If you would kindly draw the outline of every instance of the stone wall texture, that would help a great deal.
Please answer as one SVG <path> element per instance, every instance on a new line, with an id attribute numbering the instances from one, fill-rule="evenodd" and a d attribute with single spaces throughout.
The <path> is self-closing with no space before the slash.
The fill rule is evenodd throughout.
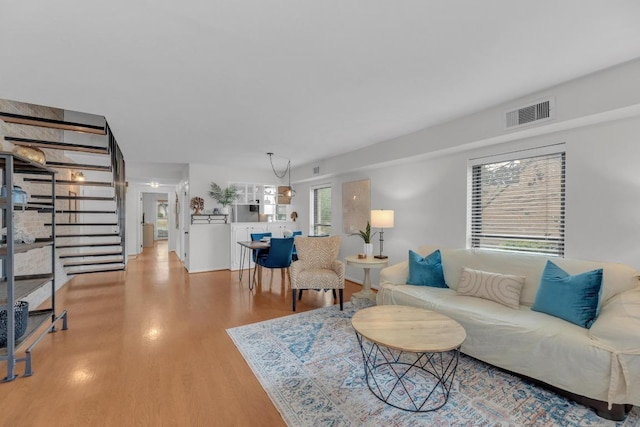
<path id="1" fill-rule="evenodd" d="M 7 123 L 0 120 L 0 145 L 2 150 L 12 152 L 14 145 L 4 139 L 5 135 L 16 137 L 60 142 L 64 142 L 64 131 L 56 129 Z M 51 248 L 42 248 L 14 255 L 16 275 L 21 275 L 47 273 L 51 271 Z M 51 220 L 50 213 L 38 213 L 37 211 L 17 210 L 14 213 L 15 227 L 37 238 L 45 238 L 51 236 L 51 228 L 44 225 Z M 60 109 L 19 102 L 0 99 L 0 111 L 10 113 L 59 120 L 64 120 L 64 111 Z M 51 184 L 44 184 L 24 182 L 25 175 L 17 174 L 14 179 L 15 185 L 19 186 L 30 195 L 51 195 Z M 48 161 L 71 162 L 61 150 L 42 149 Z M 50 296 L 48 283 L 30 303 L 34 308 Z M 69 280 L 63 268 L 56 268 L 56 284 L 58 288 Z M 72 189 L 65 186 L 59 186 L 56 190 L 56 195 L 67 195 Z M 56 174 L 56 179 L 70 179 L 70 171 L 64 170 Z M 68 201 L 59 200 L 56 204 L 56 209 L 65 209 L 70 205 Z M 61 265 L 59 258 L 55 264 Z M 31 202 L 38 202 L 30 197 Z"/>

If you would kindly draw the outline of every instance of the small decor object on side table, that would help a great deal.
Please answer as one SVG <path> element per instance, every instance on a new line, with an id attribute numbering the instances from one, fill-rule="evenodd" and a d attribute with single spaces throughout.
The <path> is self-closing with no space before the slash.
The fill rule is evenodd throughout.
<path id="1" fill-rule="evenodd" d="M 204 201 L 202 198 L 198 197 L 193 197 L 191 200 L 190 204 L 190 208 L 195 210 L 194 211 L 194 215 L 197 215 L 201 213 L 201 212 L 204 208 Z"/>
<path id="2" fill-rule="evenodd" d="M 371 233 L 371 226 L 368 220 L 365 230 L 359 230 L 359 232 L 351 234 L 353 236 L 358 236 L 363 239 L 364 245 L 363 251 L 367 257 L 371 257 L 373 254 L 373 245 L 371 242 L 372 237 L 375 236 L 376 232 Z"/>

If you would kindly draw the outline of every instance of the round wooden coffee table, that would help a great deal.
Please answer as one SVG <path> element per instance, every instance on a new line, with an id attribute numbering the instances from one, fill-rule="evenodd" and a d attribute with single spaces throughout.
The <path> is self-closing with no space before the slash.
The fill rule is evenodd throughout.
<path id="1" fill-rule="evenodd" d="M 428 412 L 438 409 L 446 404 L 458 363 L 460 346 L 466 338 L 466 332 L 459 323 L 440 313 L 420 308 L 394 305 L 383 305 L 362 309 L 353 316 L 352 322 L 362 353 L 367 384 L 372 393 L 383 402 L 400 409 L 416 412 Z"/>

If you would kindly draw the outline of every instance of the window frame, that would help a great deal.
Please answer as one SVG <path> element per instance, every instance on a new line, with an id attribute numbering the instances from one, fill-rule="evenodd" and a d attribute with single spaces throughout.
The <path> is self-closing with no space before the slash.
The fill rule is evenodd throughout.
<path id="1" fill-rule="evenodd" d="M 467 247 L 474 249 L 491 250 L 551 256 L 564 257 L 566 242 L 566 148 L 564 143 L 560 143 L 532 149 L 519 150 L 500 154 L 475 158 L 468 161 L 467 220 Z M 547 238 L 541 236 L 509 234 L 511 229 L 502 236 L 494 234 L 483 236 L 482 230 L 478 230 L 478 217 L 481 213 L 482 208 L 477 205 L 481 202 L 481 191 L 477 184 L 482 184 L 476 175 L 481 166 L 534 158 L 548 157 L 555 156 L 560 160 L 560 171 L 555 185 L 560 187 L 560 194 L 556 193 L 557 203 L 559 210 L 558 221 L 555 226 L 558 230 L 558 234 Z M 483 245 L 480 240 L 482 237 L 491 238 L 498 238 L 503 237 L 505 241 L 516 244 L 502 249 L 491 245 Z M 532 242 L 531 246 L 518 249 L 517 244 L 524 241 Z M 535 243 L 541 244 L 539 250 L 535 250 Z M 480 228 L 482 225 L 482 218 L 480 218 Z M 549 219 L 547 219 L 545 224 L 549 224 Z M 548 216 L 548 210 L 544 213 Z"/>
<path id="2" fill-rule="evenodd" d="M 318 235 L 331 234 L 333 226 L 332 215 L 331 216 L 331 222 L 327 224 L 323 223 L 318 223 L 316 220 L 317 209 L 316 204 L 316 193 L 318 190 L 329 189 L 331 192 L 331 196 L 328 198 L 331 204 L 330 211 L 333 212 L 333 194 L 332 187 L 331 183 L 325 183 L 321 184 L 318 184 L 310 187 L 310 204 L 309 227 L 309 235 Z M 318 232 L 319 227 L 329 227 L 329 233 Z"/>

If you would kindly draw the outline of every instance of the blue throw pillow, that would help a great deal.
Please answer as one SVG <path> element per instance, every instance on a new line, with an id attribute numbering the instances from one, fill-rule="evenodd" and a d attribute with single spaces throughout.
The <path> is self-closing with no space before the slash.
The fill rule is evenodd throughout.
<path id="1" fill-rule="evenodd" d="M 603 269 L 598 269 L 572 276 L 550 261 L 548 261 L 541 277 L 539 287 L 532 310 L 558 317 L 585 328 L 590 328 L 597 317 L 599 310 L 599 303 L 602 287 Z"/>
<path id="2" fill-rule="evenodd" d="M 419 254 L 409 249 L 409 277 L 406 284 L 428 286 L 442 288 L 449 288 L 445 282 L 442 267 L 441 254 L 439 250 L 437 250 L 424 258 Z"/>

